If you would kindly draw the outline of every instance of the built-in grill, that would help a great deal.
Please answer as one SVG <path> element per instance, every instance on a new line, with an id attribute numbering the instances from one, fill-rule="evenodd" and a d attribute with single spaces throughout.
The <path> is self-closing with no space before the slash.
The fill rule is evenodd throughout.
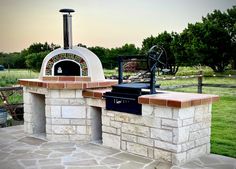
<path id="1" fill-rule="evenodd" d="M 147 73 L 148 72 L 150 72 L 151 77 L 149 82 L 141 83 L 123 83 L 123 62 L 126 60 L 130 60 L 134 58 L 135 57 L 131 56 L 119 57 L 119 84 L 117 85 L 112 86 L 112 88 L 111 92 L 106 92 L 104 96 L 106 99 L 106 109 L 111 110 L 139 115 L 142 115 L 142 105 L 138 103 L 138 97 L 142 95 L 149 94 L 156 94 L 156 92 L 155 88 L 159 88 L 160 86 L 161 85 L 156 85 L 155 74 L 157 67 L 167 62 L 162 60 L 163 56 L 165 56 L 165 61 L 166 59 L 166 53 L 165 53 L 163 48 L 157 46 L 153 46 L 149 51 L 147 55 L 148 56 L 136 56 L 135 58 L 148 58 L 146 59 L 141 59 L 142 62 L 146 62 L 148 69 Z"/>
<path id="2" fill-rule="evenodd" d="M 107 92 L 105 93 L 106 101 L 106 109 L 111 110 L 129 113 L 139 115 L 143 114 L 141 112 L 142 107 L 141 104 L 138 103 L 138 97 L 145 94 L 149 94 L 151 92 L 145 91 L 142 90 L 145 89 L 150 89 L 150 85 L 145 83 L 122 83 L 124 84 L 120 84 L 113 86 L 112 85 L 112 90 L 111 92 Z M 155 86 L 158 87 L 160 86 Z"/>

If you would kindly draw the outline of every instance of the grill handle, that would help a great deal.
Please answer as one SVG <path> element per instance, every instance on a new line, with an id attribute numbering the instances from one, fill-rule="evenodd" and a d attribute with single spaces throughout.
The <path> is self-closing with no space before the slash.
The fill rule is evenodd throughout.
<path id="1" fill-rule="evenodd" d="M 133 98 L 122 97 L 114 96 L 102 96 L 105 98 L 110 98 L 119 99 L 123 99 L 133 101 L 137 100 Z"/>

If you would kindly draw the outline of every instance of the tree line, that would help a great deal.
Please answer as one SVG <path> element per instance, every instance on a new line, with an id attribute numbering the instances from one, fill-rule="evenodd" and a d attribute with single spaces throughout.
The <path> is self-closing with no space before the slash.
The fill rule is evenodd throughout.
<path id="1" fill-rule="evenodd" d="M 158 44 L 165 48 L 168 58 L 168 68 L 171 74 L 175 74 L 178 70 L 179 66 L 195 66 L 199 65 L 211 67 L 215 72 L 223 72 L 229 67 L 236 70 L 236 6 L 233 7 L 224 12 L 215 9 L 212 13 L 207 14 L 207 16 L 203 17 L 201 21 L 193 24 L 190 24 L 180 33 L 164 31 L 156 36 L 151 36 L 144 39 L 141 48 L 136 47 L 134 44 L 126 44 L 120 47 L 112 48 L 111 49 L 98 46 L 88 48 L 100 58 L 104 68 L 111 69 L 117 67 L 117 55 L 141 55 L 146 54 L 149 49 L 154 45 Z M 58 45 L 46 43 L 43 44 L 39 43 L 35 43 L 18 53 L 0 53 L 0 63 L 6 67 L 17 68 L 28 68 L 39 71 L 43 58 L 51 51 L 61 46 Z M 87 47 L 84 45 L 81 44 L 77 45 Z"/>
<path id="2" fill-rule="evenodd" d="M 29 48 L 23 50 L 20 52 L 8 53 L 4 53 L 0 52 L 0 64 L 4 66 L 6 68 L 16 68 L 23 69 L 28 68 L 37 71 L 39 71 L 41 67 L 42 62 L 45 56 L 49 53 L 57 48 L 61 48 L 60 47 L 59 45 L 52 44 L 54 43 L 48 44 L 46 41 L 44 44 L 40 43 L 34 43 L 28 47 Z"/>

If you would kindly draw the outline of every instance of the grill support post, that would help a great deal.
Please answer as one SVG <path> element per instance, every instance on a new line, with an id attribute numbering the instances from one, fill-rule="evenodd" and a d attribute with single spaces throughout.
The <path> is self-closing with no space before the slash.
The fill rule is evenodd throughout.
<path id="1" fill-rule="evenodd" d="M 203 75 L 203 71 L 201 71 L 203 70 L 199 71 L 198 82 L 198 93 L 202 93 L 202 88 L 203 84 L 202 83 Z"/>
<path id="2" fill-rule="evenodd" d="M 121 56 L 119 56 L 118 61 L 118 65 L 119 63 L 118 68 L 118 82 L 119 84 L 123 83 L 123 60 Z"/>
<path id="3" fill-rule="evenodd" d="M 150 94 L 156 94 L 155 86 L 156 80 L 155 74 L 156 70 L 156 67 L 154 67 L 151 71 L 150 87 Z"/>

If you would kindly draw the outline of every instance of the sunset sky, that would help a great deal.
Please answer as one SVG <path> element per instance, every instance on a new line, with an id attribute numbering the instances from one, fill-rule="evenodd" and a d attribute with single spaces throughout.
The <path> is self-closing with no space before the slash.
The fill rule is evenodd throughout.
<path id="1" fill-rule="evenodd" d="M 18 52 L 27 47 L 31 44 L 37 42 L 52 42 L 61 45 L 63 44 L 62 29 L 62 15 L 58 11 L 62 8 L 72 8 L 77 11 L 73 14 L 73 45 L 80 43 L 90 46 L 101 46 L 109 48 L 121 46 L 126 43 L 132 43 L 140 47 L 143 39 L 151 35 L 155 36 L 165 30 L 169 32 L 173 31 L 180 32 L 187 27 L 187 23 L 194 23 L 201 20 L 201 17 L 211 12 L 215 9 L 219 9 L 224 11 L 236 4 L 236 0 L 0 0 L 0 52 Z"/>

